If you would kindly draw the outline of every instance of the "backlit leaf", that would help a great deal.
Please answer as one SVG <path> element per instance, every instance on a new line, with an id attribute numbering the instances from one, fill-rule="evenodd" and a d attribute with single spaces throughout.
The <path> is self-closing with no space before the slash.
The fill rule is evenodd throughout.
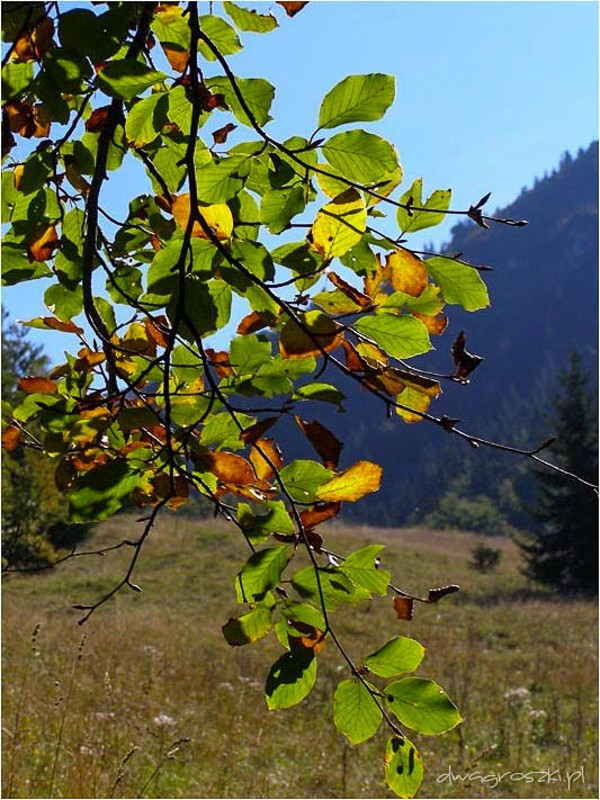
<path id="1" fill-rule="evenodd" d="M 285 9 L 287 16 L 292 17 L 301 11 L 304 7 L 308 5 L 308 0 L 277 0 L 277 4 L 281 6 Z"/>
<path id="2" fill-rule="evenodd" d="M 300 317 L 300 324 L 290 318 L 284 325 L 281 331 L 279 345 L 281 355 L 287 359 L 301 359 L 311 356 L 320 356 L 323 351 L 330 352 L 338 347 L 342 343 L 343 335 L 341 327 L 327 315 L 319 311 L 310 311 Z"/>
<path id="3" fill-rule="evenodd" d="M 252 554 L 240 572 L 236 575 L 235 586 L 238 602 L 251 602 L 258 599 L 268 591 L 275 588 L 280 581 L 281 575 L 287 564 L 289 555 L 286 547 L 276 546 L 257 551 Z"/>
<path id="4" fill-rule="evenodd" d="M 426 260 L 425 265 L 431 277 L 440 288 L 446 303 L 461 305 L 466 311 L 473 311 L 490 306 L 487 289 L 478 271 L 471 267 L 448 258 L 440 257 L 435 257 Z"/>
<path id="5" fill-rule="evenodd" d="M 57 394 L 57 387 L 54 381 L 41 376 L 39 377 L 25 377 L 21 378 L 18 384 L 18 389 L 28 394 L 38 393 L 41 394 Z"/>
<path id="6" fill-rule="evenodd" d="M 288 708 L 302 701 L 310 692 L 316 682 L 317 663 L 313 649 L 301 647 L 287 652 L 272 665 L 266 680 L 265 691 L 267 705 L 270 710 L 278 708 Z"/>
<path id="7" fill-rule="evenodd" d="M 167 78 L 166 74 L 151 68 L 141 62 L 129 59 L 108 62 L 97 75 L 96 79 L 101 89 L 107 94 L 113 97 L 119 97 L 129 102 L 152 85 L 160 83 Z"/>
<path id="8" fill-rule="evenodd" d="M 384 596 L 387 594 L 388 586 L 391 576 L 390 571 L 379 569 L 379 554 L 385 547 L 381 545 L 368 545 L 348 555 L 340 566 L 340 570 L 356 584 L 371 592 Z"/>
<path id="9" fill-rule="evenodd" d="M 265 636 L 271 630 L 271 623 L 272 609 L 259 605 L 247 613 L 236 618 L 231 618 L 222 627 L 223 634 L 228 644 L 234 647 L 252 643 Z"/>
<path id="10" fill-rule="evenodd" d="M 311 229 L 312 244 L 322 257 L 327 260 L 344 255 L 360 240 L 366 228 L 367 216 L 364 201 L 355 188 L 349 188 L 321 209 L 318 213 Z"/>
<path id="11" fill-rule="evenodd" d="M 336 728 L 348 739 L 351 744 L 358 744 L 371 738 L 377 731 L 383 719 L 383 715 L 373 696 L 369 691 L 369 687 L 375 694 L 376 688 L 367 683 L 366 687 L 359 679 L 349 679 L 339 683 L 334 694 L 333 703 L 333 718 Z"/>
<path id="12" fill-rule="evenodd" d="M 381 137 L 361 130 L 353 130 L 338 134 L 329 139 L 322 146 L 323 155 L 336 171 L 347 178 L 362 183 L 372 183 L 398 168 L 398 157 L 394 147 Z"/>
<path id="13" fill-rule="evenodd" d="M 396 595 L 393 602 L 396 613 L 398 619 L 406 621 L 412 621 L 413 615 L 414 599 L 411 597 L 406 597 L 402 595 Z"/>
<path id="14" fill-rule="evenodd" d="M 421 422 L 423 419 L 422 414 L 428 411 L 431 401 L 431 397 L 411 387 L 407 386 L 396 396 L 396 402 L 405 407 L 403 408 L 396 407 L 396 413 L 406 422 L 410 424 Z"/>
<path id="15" fill-rule="evenodd" d="M 428 274 L 422 261 L 416 256 L 409 251 L 402 249 L 398 249 L 388 256 L 386 262 L 386 266 L 389 271 L 390 282 L 394 290 L 400 291 L 413 297 L 419 297 L 424 290 L 428 285 Z"/>
<path id="16" fill-rule="evenodd" d="M 446 211 L 450 205 L 451 195 L 451 190 L 435 190 L 424 204 L 422 200 L 422 178 L 417 178 L 410 188 L 400 197 L 399 202 L 408 205 L 411 210 L 410 212 L 405 208 L 397 208 L 397 219 L 399 227 L 404 233 L 417 231 L 440 224 L 444 219 Z M 417 209 L 422 208 L 428 210 L 412 210 L 413 205 Z M 441 213 L 433 213 L 437 209 Z"/>
<path id="17" fill-rule="evenodd" d="M 368 461 L 359 461 L 317 489 L 316 495 L 319 500 L 327 502 L 349 501 L 353 502 L 367 494 L 379 490 L 382 474 L 382 468 L 378 465 Z"/>
<path id="18" fill-rule="evenodd" d="M 250 32 L 265 33 L 270 31 L 278 27 L 278 21 L 270 14 L 260 14 L 252 9 L 248 9 L 232 2 L 224 2 L 223 5 L 225 11 L 232 19 L 237 27 L 241 30 Z"/>
<path id="19" fill-rule="evenodd" d="M 206 206 L 199 206 L 198 211 L 216 238 L 220 240 L 225 240 L 231 237 L 234 225 L 232 213 L 228 205 L 224 204 L 215 204 Z M 181 229 L 185 230 L 188 223 L 191 207 L 190 194 L 183 194 L 173 199 L 172 206 L 172 211 L 175 221 Z M 198 221 L 194 221 L 192 229 L 192 237 L 211 238 Z"/>
<path id="20" fill-rule="evenodd" d="M 124 503 L 138 483 L 139 479 L 137 475 L 131 471 L 129 464 L 124 459 L 116 459 L 105 464 L 94 468 L 83 475 L 79 482 L 77 488 L 69 495 L 70 515 L 71 520 L 75 522 L 106 519 L 116 512 Z"/>
<path id="21" fill-rule="evenodd" d="M 409 316 L 399 316 L 384 313 L 373 316 L 361 317 L 355 324 L 356 330 L 376 343 L 390 356 L 401 359 L 412 357 L 430 351 L 431 347 L 428 331 L 421 321 Z"/>
<path id="22" fill-rule="evenodd" d="M 386 783 L 399 798 L 411 798 L 415 796 L 423 780 L 423 768 L 421 755 L 415 747 L 406 737 L 402 738 L 394 736 L 387 742 L 385 758 L 385 771 Z"/>
<path id="23" fill-rule="evenodd" d="M 326 94 L 321 105 L 319 116 L 319 128 L 332 128 L 351 122 L 378 120 L 383 116 L 394 100 L 395 90 L 394 76 L 376 73 L 370 74 L 348 76 Z"/>
<path id="24" fill-rule="evenodd" d="M 402 636 L 396 636 L 389 641 L 376 651 L 368 656 L 364 661 L 365 666 L 373 673 L 384 678 L 389 678 L 404 673 L 412 672 L 418 668 L 425 654 L 425 648 L 416 640 Z"/>
<path id="25" fill-rule="evenodd" d="M 387 685 L 385 691 L 388 708 L 392 711 L 402 724 L 422 734 L 435 735 L 443 733 L 453 728 L 461 721 L 461 717 L 456 707 L 441 687 L 432 680 L 416 677 L 406 677 Z"/>
<path id="26" fill-rule="evenodd" d="M 200 26 L 204 34 L 211 40 L 222 56 L 233 55 L 243 48 L 234 28 L 222 18 L 215 15 L 210 14 L 201 16 L 199 19 Z M 216 57 L 206 43 L 201 40 L 199 42 L 199 50 L 204 58 L 209 61 L 215 61 Z"/>
<path id="27" fill-rule="evenodd" d="M 310 422 L 296 415 L 294 417 L 297 424 L 303 433 L 311 443 L 322 459 L 324 464 L 328 468 L 333 468 L 337 467 L 343 443 L 338 440 L 336 436 L 317 420 Z"/>

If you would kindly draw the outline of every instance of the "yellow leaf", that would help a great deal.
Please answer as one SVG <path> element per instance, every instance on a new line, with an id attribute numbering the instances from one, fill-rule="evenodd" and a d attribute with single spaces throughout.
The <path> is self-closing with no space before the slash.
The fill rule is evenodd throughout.
<path id="1" fill-rule="evenodd" d="M 219 240 L 224 240 L 230 238 L 233 231 L 234 224 L 232 214 L 229 208 L 225 203 L 206 206 L 199 206 L 198 211 L 205 222 Z M 186 229 L 190 215 L 191 207 L 190 194 L 183 194 L 172 199 L 172 213 L 177 224 L 182 230 Z M 198 220 L 193 222 L 192 236 L 206 239 L 210 238 Z"/>
<path id="2" fill-rule="evenodd" d="M 442 314 L 435 316 L 422 314 L 418 312 L 413 312 L 413 316 L 420 320 L 426 327 L 429 332 L 434 335 L 442 335 L 448 324 L 448 318 Z"/>
<path id="3" fill-rule="evenodd" d="M 418 297 L 428 285 L 428 274 L 424 265 L 420 259 L 407 250 L 399 249 L 387 257 L 386 265 L 389 270 L 389 279 L 394 290 L 403 292 L 413 297 Z"/>
<path id="4" fill-rule="evenodd" d="M 344 255 L 360 240 L 366 229 L 367 217 L 365 203 L 356 189 L 350 188 L 340 194 L 331 202 L 325 205 L 318 213 L 311 230 L 312 242 L 313 246 L 326 260 Z"/>
<path id="5" fill-rule="evenodd" d="M 422 416 L 416 412 L 420 412 L 424 413 L 428 410 L 431 400 L 430 396 L 407 385 L 402 392 L 396 396 L 396 401 L 407 408 L 396 408 L 397 414 L 409 424 L 413 424 L 422 421 Z"/>
<path id="6" fill-rule="evenodd" d="M 369 493 L 377 491 L 380 486 L 382 474 L 382 468 L 373 462 L 359 461 L 323 485 L 317 490 L 316 497 L 320 500 L 328 502 L 349 501 L 354 502 Z"/>

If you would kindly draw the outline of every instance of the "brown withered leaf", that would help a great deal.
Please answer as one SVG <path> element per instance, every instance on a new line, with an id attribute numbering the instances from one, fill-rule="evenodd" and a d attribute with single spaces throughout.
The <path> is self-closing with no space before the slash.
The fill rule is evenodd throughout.
<path id="1" fill-rule="evenodd" d="M 480 356 L 469 353 L 465 348 L 466 340 L 464 331 L 460 331 L 459 335 L 452 346 L 451 351 L 452 356 L 455 366 L 454 378 L 462 381 L 466 380 L 468 375 L 477 368 L 484 359 Z"/>
<path id="2" fill-rule="evenodd" d="M 428 603 L 437 603 L 441 599 L 446 596 L 454 593 L 459 591 L 460 587 L 454 584 L 429 590 L 427 600 Z"/>
<path id="3" fill-rule="evenodd" d="M 13 451 L 18 446 L 22 433 L 21 429 L 16 426 L 11 424 L 3 432 L 1 438 L 2 446 L 9 452 Z"/>
<path id="4" fill-rule="evenodd" d="M 67 333 L 83 334 L 83 329 L 71 321 L 63 321 L 51 316 L 41 318 L 41 320 L 45 326 L 51 329 Z"/>
<path id="5" fill-rule="evenodd" d="M 221 144 L 225 143 L 228 137 L 229 133 L 236 129 L 236 125 L 232 123 L 227 123 L 226 125 L 211 133 L 215 144 Z"/>
<path id="6" fill-rule="evenodd" d="M 310 529 L 305 531 L 305 536 L 309 543 L 311 547 L 315 552 L 320 553 L 323 543 L 323 537 L 318 533 L 314 530 Z"/>
<path id="7" fill-rule="evenodd" d="M 28 244 L 27 248 L 29 260 L 33 262 L 43 262 L 51 258 L 54 250 L 60 246 L 60 239 L 54 225 L 50 225 L 33 241 Z"/>
<path id="8" fill-rule="evenodd" d="M 102 130 L 107 121 L 109 115 L 110 107 L 107 105 L 94 109 L 85 123 L 85 129 L 87 132 L 96 133 Z"/>
<path id="9" fill-rule="evenodd" d="M 259 484 L 264 484 L 268 485 L 275 473 L 273 467 L 278 470 L 283 465 L 283 459 L 280 451 L 274 439 L 268 438 L 256 440 L 250 452 L 249 458 L 254 468 Z"/>
<path id="10" fill-rule="evenodd" d="M 305 509 L 299 514 L 304 527 L 309 529 L 313 528 L 317 525 L 338 515 L 341 508 L 341 502 L 331 502 L 329 503 L 318 503 L 311 509 Z"/>
<path id="11" fill-rule="evenodd" d="M 206 354 L 210 363 L 219 377 L 227 377 L 233 374 L 233 369 L 230 360 L 229 353 L 226 351 L 216 351 L 211 348 L 206 348 Z"/>
<path id="12" fill-rule="evenodd" d="M 51 380 L 45 377 L 39 376 L 28 376 L 20 379 L 18 386 L 18 389 L 28 394 L 38 393 L 41 394 L 57 394 L 57 389 L 56 384 Z"/>
<path id="13" fill-rule="evenodd" d="M 361 358 L 353 345 L 345 339 L 342 344 L 345 352 L 346 360 L 346 367 L 353 372 L 360 372 L 364 371 L 364 365 Z"/>
<path id="14" fill-rule="evenodd" d="M 16 40 L 13 52 L 13 60 L 18 63 L 39 60 L 50 48 L 53 44 L 54 22 L 50 17 L 46 17 L 32 30 L 23 32 L 20 37 Z"/>
<path id="15" fill-rule="evenodd" d="M 228 106 L 225 100 L 224 95 L 219 93 L 213 94 L 205 85 L 201 84 L 198 88 L 198 94 L 202 110 L 209 112 L 217 108 L 224 110 L 228 110 Z M 191 81 L 188 75 L 182 82 L 187 88 L 191 88 Z"/>
<path id="16" fill-rule="evenodd" d="M 412 621 L 413 617 L 414 599 L 400 595 L 396 595 L 393 602 L 397 617 L 399 620 Z"/>
<path id="17" fill-rule="evenodd" d="M 328 276 L 329 280 L 347 297 L 353 301 L 358 306 L 364 309 L 370 307 L 372 304 L 371 298 L 348 283 L 334 272 L 329 271 Z"/>
<path id="18" fill-rule="evenodd" d="M 308 4 L 308 0 L 303 1 L 305 2 L 290 0 L 277 0 L 277 4 L 283 7 L 288 17 L 293 17 L 301 11 Z"/>
<path id="19" fill-rule="evenodd" d="M 311 649 L 317 654 L 322 650 L 326 642 L 326 636 L 324 632 L 315 627 L 299 621 L 294 621 L 289 624 L 301 633 L 301 636 L 289 636 L 290 647 L 293 650 L 299 646 Z"/>
<path id="20" fill-rule="evenodd" d="M 240 439 L 246 444 L 250 446 L 254 445 L 270 427 L 278 421 L 278 417 L 270 417 L 256 423 L 248 428 L 242 433 L 240 435 Z"/>
<path id="21" fill-rule="evenodd" d="M 339 459 L 343 444 L 336 436 L 317 420 L 310 422 L 301 418 L 301 417 L 295 414 L 294 418 L 298 426 L 302 432 L 310 442 L 321 458 L 325 467 L 335 469 L 339 463 Z"/>

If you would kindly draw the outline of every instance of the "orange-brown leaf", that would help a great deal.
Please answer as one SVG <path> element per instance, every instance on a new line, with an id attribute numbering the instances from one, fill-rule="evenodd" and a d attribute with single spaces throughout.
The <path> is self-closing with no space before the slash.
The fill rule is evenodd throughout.
<path id="1" fill-rule="evenodd" d="M 16 426 L 11 424 L 3 432 L 1 438 L 2 445 L 7 451 L 11 452 L 18 446 L 22 433 L 21 429 Z"/>
<path id="2" fill-rule="evenodd" d="M 85 347 L 78 352 L 78 358 L 74 364 L 74 370 L 81 372 L 86 372 L 91 371 L 93 367 L 101 363 L 105 360 L 105 354 L 101 352 L 91 351 L 89 348 Z"/>
<path id="3" fill-rule="evenodd" d="M 335 273 L 330 271 L 328 274 L 329 279 L 344 295 L 350 299 L 361 308 L 365 309 L 372 305 L 371 298 L 348 283 Z"/>
<path id="4" fill-rule="evenodd" d="M 461 588 L 457 585 L 453 584 L 429 590 L 427 600 L 428 603 L 437 603 L 441 599 L 446 596 L 455 593 Z"/>
<path id="5" fill-rule="evenodd" d="M 51 316 L 41 318 L 42 322 L 49 328 L 63 332 L 81 334 L 83 333 L 83 329 L 71 321 L 63 321 Z"/>
<path id="6" fill-rule="evenodd" d="M 226 125 L 220 128 L 212 133 L 213 139 L 215 144 L 221 144 L 225 143 L 229 135 L 237 126 L 232 123 L 227 123 Z"/>
<path id="7" fill-rule="evenodd" d="M 46 17 L 31 31 L 24 31 L 16 41 L 13 51 L 13 60 L 16 62 L 25 62 L 34 60 L 38 60 L 46 53 L 53 43 L 54 23 L 51 18 Z"/>
<path id="8" fill-rule="evenodd" d="M 230 362 L 229 352 L 225 351 L 219 351 L 217 352 L 210 348 L 205 351 L 211 365 L 219 377 L 227 377 L 233 374 L 233 369 Z"/>
<path id="9" fill-rule="evenodd" d="M 39 376 L 27 376 L 29 377 L 24 377 L 19 381 L 18 388 L 22 391 L 28 394 L 38 393 L 41 394 L 57 394 L 57 389 L 56 384 L 51 380 L 45 377 Z"/>
<path id="10" fill-rule="evenodd" d="M 309 422 L 295 414 L 295 420 L 300 429 L 313 446 L 323 461 L 324 466 L 335 469 L 339 462 L 339 458 L 343 445 L 336 436 L 317 420 Z"/>
<path id="11" fill-rule="evenodd" d="M 413 316 L 420 320 L 426 327 L 429 332 L 433 335 L 441 335 L 445 330 L 448 324 L 448 318 L 442 314 L 435 316 L 426 315 L 418 312 L 413 312 Z"/>
<path id="12" fill-rule="evenodd" d="M 144 324 L 148 340 L 161 347 L 167 347 L 168 343 L 168 339 L 162 331 L 167 329 L 168 323 L 167 319 L 163 314 L 155 318 L 145 317 Z"/>
<path id="13" fill-rule="evenodd" d="M 109 114 L 110 106 L 103 106 L 93 110 L 89 117 L 85 123 L 85 130 L 88 132 L 96 133 L 102 130 L 107 121 Z"/>
<path id="14" fill-rule="evenodd" d="M 308 0 L 304 0 L 304 2 L 297 0 L 277 0 L 277 4 L 282 6 L 285 10 L 288 17 L 293 17 L 301 11 L 308 4 Z"/>
<path id="15" fill-rule="evenodd" d="M 171 67 L 176 71 L 182 73 L 186 70 L 189 58 L 189 51 L 178 47 L 172 44 L 163 43 L 162 48 Z"/>
<path id="16" fill-rule="evenodd" d="M 321 523 L 338 515 L 341 508 L 341 502 L 332 502 L 328 503 L 318 503 L 311 509 L 307 509 L 301 512 L 300 517 L 305 528 L 312 528 Z"/>
<path id="17" fill-rule="evenodd" d="M 230 452 L 220 452 L 208 451 L 194 458 L 198 466 L 212 472 L 222 483 L 244 486 L 248 486 L 256 483 L 257 477 L 251 463 L 241 456 Z"/>
<path id="18" fill-rule="evenodd" d="M 257 476 L 259 483 L 268 485 L 275 473 L 274 468 L 278 470 L 283 465 L 283 459 L 280 451 L 273 438 L 257 439 L 251 450 L 249 457 Z"/>
<path id="19" fill-rule="evenodd" d="M 53 250 L 60 246 L 60 240 L 54 225 L 49 225 L 34 241 L 29 244 L 27 248 L 30 261 L 43 262 L 52 257 Z"/>
<path id="20" fill-rule="evenodd" d="M 389 271 L 389 279 L 392 286 L 395 291 L 400 291 L 413 297 L 417 297 L 421 294 L 428 284 L 428 274 L 423 262 L 419 258 L 409 251 L 402 249 L 395 251 L 387 257 L 386 265 Z"/>
<path id="21" fill-rule="evenodd" d="M 377 491 L 380 486 L 382 474 L 382 468 L 373 462 L 365 461 L 359 461 L 318 488 L 316 495 L 319 500 L 331 502 L 344 501 L 354 502 L 369 493 Z"/>
<path id="22" fill-rule="evenodd" d="M 412 621 L 413 617 L 413 612 L 414 602 L 413 598 L 396 595 L 393 602 L 397 617 L 399 620 Z"/>
<path id="23" fill-rule="evenodd" d="M 277 322 L 277 318 L 272 312 L 266 311 L 253 311 L 241 320 L 237 328 L 237 333 L 241 335 L 246 335 L 273 325 Z"/>
<path id="24" fill-rule="evenodd" d="M 364 369 L 364 365 L 359 355 L 353 345 L 346 340 L 342 342 L 346 358 L 346 367 L 351 371 L 362 372 Z"/>
<path id="25" fill-rule="evenodd" d="M 310 311 L 302 317 L 302 325 L 297 324 L 295 320 L 289 319 L 284 325 L 281 331 L 279 345 L 280 353 L 284 358 L 297 359 L 322 355 L 322 351 L 330 352 L 338 347 L 344 339 L 343 329 L 327 315 L 317 311 Z"/>
<path id="26" fill-rule="evenodd" d="M 233 231 L 233 217 L 230 209 L 225 203 L 199 207 L 198 212 L 214 236 L 220 240 L 225 240 L 230 238 Z M 172 210 L 173 216 L 178 226 L 185 231 L 190 217 L 191 209 L 190 194 L 184 194 L 172 197 Z M 192 237 L 210 239 L 199 221 L 194 221 L 192 227 Z"/>

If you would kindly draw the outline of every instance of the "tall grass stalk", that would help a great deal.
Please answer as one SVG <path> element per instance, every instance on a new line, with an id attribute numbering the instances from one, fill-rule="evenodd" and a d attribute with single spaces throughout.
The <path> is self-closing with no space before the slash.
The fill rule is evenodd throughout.
<path id="1" fill-rule="evenodd" d="M 24 699 L 27 686 L 31 663 L 38 655 L 38 647 L 37 642 L 41 624 L 37 623 L 32 632 L 31 640 L 30 657 L 26 660 L 19 692 L 14 721 L 10 762 L 9 765 L 9 777 L 6 798 L 12 798 L 14 779 L 14 766 L 19 743 L 20 725 Z"/>
<path id="2" fill-rule="evenodd" d="M 47 794 L 48 798 L 53 798 L 54 785 L 62 744 L 66 718 L 75 683 L 75 679 L 78 666 L 82 660 L 86 637 L 84 633 L 80 642 L 76 657 L 74 660 L 68 685 L 66 696 L 58 699 L 61 706 L 61 715 L 58 734 L 55 747 L 51 772 L 49 785 Z"/>

